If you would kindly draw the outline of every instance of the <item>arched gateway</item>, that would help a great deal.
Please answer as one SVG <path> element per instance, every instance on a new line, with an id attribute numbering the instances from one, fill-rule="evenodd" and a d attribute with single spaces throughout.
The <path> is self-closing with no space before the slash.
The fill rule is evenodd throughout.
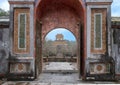
<path id="1" fill-rule="evenodd" d="M 10 50 L 8 74 L 13 76 L 8 76 L 9 80 L 11 78 L 35 78 L 41 73 L 42 67 L 42 45 L 45 35 L 50 31 L 56 28 L 65 28 L 71 31 L 76 37 L 78 44 L 78 58 L 79 74 L 80 78 L 84 79 L 105 80 L 110 80 L 114 79 L 114 63 L 111 57 L 111 44 L 110 35 L 111 21 L 110 23 L 111 17 L 111 11 L 110 7 L 111 7 L 112 0 L 80 0 L 9 0 L 10 6 Z M 106 77 L 102 78 L 104 74 L 105 76 Z"/>

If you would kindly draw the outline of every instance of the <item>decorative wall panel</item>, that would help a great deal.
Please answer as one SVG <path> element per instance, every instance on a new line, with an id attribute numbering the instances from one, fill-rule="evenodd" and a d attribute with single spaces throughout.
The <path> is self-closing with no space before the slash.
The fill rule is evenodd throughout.
<path id="1" fill-rule="evenodd" d="M 102 47 L 102 14 L 100 13 L 96 13 L 94 16 L 95 20 L 94 21 L 95 26 L 94 27 L 94 36 L 95 34 L 94 39 L 94 48 L 97 49 L 101 49 Z"/>
<path id="2" fill-rule="evenodd" d="M 95 9 L 91 9 L 91 53 L 98 54 L 104 54 L 106 51 L 106 30 L 107 26 L 106 21 L 106 17 L 107 13 L 106 15 L 107 9 L 99 8 L 97 9 L 93 8 Z M 102 16 L 96 16 L 98 17 L 97 19 L 95 15 L 99 15 L 98 14 Z M 97 30 L 95 30 L 95 27 L 97 27 Z M 99 18 L 100 17 L 102 18 Z"/>
<path id="3" fill-rule="evenodd" d="M 19 49 L 26 48 L 26 14 L 24 13 L 25 14 L 21 13 L 23 14 L 19 14 L 19 28 L 18 32 L 19 31 L 18 36 L 19 40 L 18 38 L 19 48 Z"/>
<path id="4" fill-rule="evenodd" d="M 13 50 L 16 55 L 18 53 L 21 54 L 19 53 L 26 54 L 30 52 L 30 15 L 29 11 L 30 13 L 29 9 L 16 9 L 18 8 L 14 9 L 14 41 Z"/>
<path id="5" fill-rule="evenodd" d="M 21 73 L 19 74 L 26 73 L 30 73 L 30 63 L 10 63 L 10 73 L 19 73 L 17 74 Z"/>
<path id="6" fill-rule="evenodd" d="M 90 74 L 103 74 L 110 73 L 110 64 L 108 63 L 109 64 L 99 63 L 91 63 L 90 66 Z"/>

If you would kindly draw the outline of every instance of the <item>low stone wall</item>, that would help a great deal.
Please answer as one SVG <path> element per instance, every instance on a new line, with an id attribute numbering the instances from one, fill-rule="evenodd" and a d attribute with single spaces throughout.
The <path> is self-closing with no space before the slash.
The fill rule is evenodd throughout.
<path id="1" fill-rule="evenodd" d="M 52 57 L 54 58 L 49 57 L 47 58 L 43 58 L 43 61 L 46 62 L 77 62 L 77 57 L 72 57 L 74 58 L 69 57 L 61 58 L 56 58 Z"/>

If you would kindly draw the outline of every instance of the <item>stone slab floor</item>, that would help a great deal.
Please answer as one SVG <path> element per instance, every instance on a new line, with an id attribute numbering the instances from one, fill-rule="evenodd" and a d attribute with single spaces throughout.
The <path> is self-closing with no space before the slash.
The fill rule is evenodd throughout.
<path id="1" fill-rule="evenodd" d="M 78 78 L 77 65 L 75 63 L 65 62 L 46 62 L 48 63 L 44 63 L 43 70 L 43 72 L 41 74 L 36 80 L 32 81 L 0 81 L 0 85 L 87 85 L 85 84 L 90 85 L 97 84 L 95 85 L 106 84 L 115 84 L 119 83 L 120 85 L 120 82 L 112 82 L 108 81 L 110 82 L 104 81 L 99 82 L 97 81 L 85 81 L 81 80 Z"/>
<path id="2" fill-rule="evenodd" d="M 63 72 L 77 72 L 78 71 L 77 67 L 77 63 L 69 62 L 46 62 L 44 63 L 43 64 L 43 72 L 60 72 L 58 73 Z"/>
<path id="3" fill-rule="evenodd" d="M 79 77 L 77 66 L 77 64 L 72 62 L 48 62 L 44 63 L 43 67 L 43 71 L 39 77 L 34 81 L 38 81 L 44 83 L 53 83 L 51 82 L 58 83 L 78 83 Z"/>
<path id="4" fill-rule="evenodd" d="M 105 84 L 110 85 L 111 84 L 115 85 L 116 84 L 120 84 L 120 82 L 110 82 L 104 81 L 106 82 L 102 81 L 101 82 L 99 81 L 100 82 L 94 81 L 82 81 L 79 83 L 57 83 L 51 82 L 53 83 L 49 82 L 51 83 L 43 83 L 36 81 L 7 81 L 5 82 L 0 82 L 0 85 L 94 85 L 92 84 L 97 85 L 101 85 Z"/>

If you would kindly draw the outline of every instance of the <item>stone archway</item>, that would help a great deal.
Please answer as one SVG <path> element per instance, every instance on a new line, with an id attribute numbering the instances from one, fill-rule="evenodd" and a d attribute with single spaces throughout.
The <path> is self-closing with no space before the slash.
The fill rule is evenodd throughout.
<path id="1" fill-rule="evenodd" d="M 37 5 L 36 6 L 35 12 L 36 20 L 35 18 L 36 24 L 36 55 L 36 64 L 39 65 L 35 68 L 37 68 L 38 75 L 41 71 L 42 65 L 42 60 L 41 56 L 42 56 L 40 51 L 42 51 L 42 44 L 41 44 L 45 36 L 49 31 L 54 29 L 55 28 L 60 27 L 67 28 L 73 33 L 74 33 L 78 42 L 78 48 L 79 46 L 78 52 L 79 50 L 79 56 L 81 56 L 83 57 L 79 57 L 78 62 L 79 60 L 79 66 L 82 71 L 80 69 L 81 76 L 84 76 L 84 68 L 85 62 L 84 64 L 85 56 L 85 51 L 86 47 L 85 43 L 83 46 L 83 42 L 84 44 L 86 39 L 85 35 L 86 31 L 85 26 L 86 28 L 84 21 L 85 23 L 85 10 L 83 6 L 83 2 L 78 0 L 64 0 L 66 1 L 60 0 L 51 0 L 53 1 L 47 0 L 39 0 Z M 40 60 L 41 62 L 39 62 Z M 83 62 L 80 62 L 81 61 Z"/>
<path id="2" fill-rule="evenodd" d="M 30 78 L 29 76 L 35 77 L 35 73 L 39 74 L 41 73 L 42 61 L 41 55 L 42 45 L 43 39 L 46 34 L 51 30 L 58 27 L 69 28 L 70 31 L 75 34 L 76 38 L 78 41 L 79 46 L 78 52 L 79 50 L 79 61 L 83 61 L 79 63 L 80 71 L 81 75 L 84 79 L 88 79 L 90 78 L 98 80 L 113 80 L 114 79 L 114 75 L 117 72 L 113 72 L 118 68 L 113 68 L 114 66 L 114 60 L 115 56 L 113 55 L 112 50 L 111 29 L 111 23 L 110 19 L 111 15 L 111 6 L 112 0 L 80 0 L 28 0 L 8 0 L 11 6 L 10 7 L 10 29 L 9 34 L 10 32 L 9 40 L 10 46 L 8 62 L 9 62 L 8 71 L 9 76 L 14 74 L 14 76 L 10 76 L 8 77 L 15 78 L 25 78 Z M 107 68 L 108 64 L 106 64 L 106 60 L 109 63 L 110 67 L 109 72 L 109 76 L 107 72 L 102 70 L 103 71 L 96 70 L 96 66 L 103 65 L 103 69 Z M 18 68 L 21 63 L 23 65 L 25 69 L 22 69 L 22 70 Z M 108 75 L 103 79 L 103 75 L 100 74 L 102 73 Z M 97 48 L 97 46 L 99 42 L 99 46 Z M 36 67 L 36 72 L 35 71 L 35 65 Z M 98 37 L 96 35 L 99 33 Z M 114 56 L 114 58 L 109 57 Z M 111 69 L 113 70 L 111 73 Z M 19 77 L 16 75 L 20 75 Z"/>

